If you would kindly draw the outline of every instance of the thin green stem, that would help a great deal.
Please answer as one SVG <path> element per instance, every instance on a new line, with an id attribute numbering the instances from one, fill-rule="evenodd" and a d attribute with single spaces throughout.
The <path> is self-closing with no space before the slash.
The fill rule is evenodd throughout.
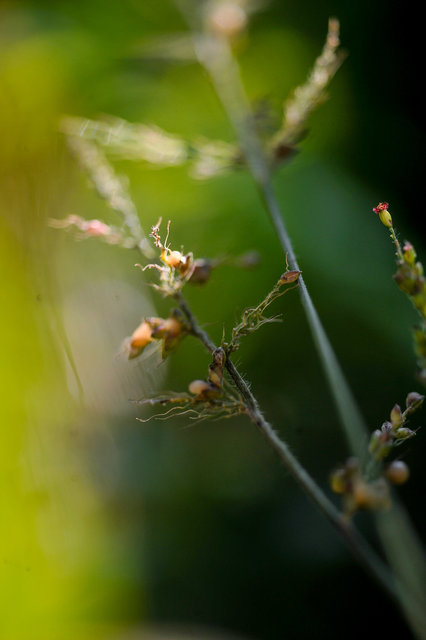
<path id="1" fill-rule="evenodd" d="M 390 236 L 395 246 L 396 250 L 396 254 L 398 259 L 403 261 L 404 259 L 402 250 L 398 239 L 396 235 L 395 230 L 393 226 L 392 225 L 389 229 L 390 233 Z"/>
<path id="2" fill-rule="evenodd" d="M 242 84 L 238 67 L 226 40 L 205 36 L 194 38 L 194 46 L 199 61 L 209 74 L 215 89 L 236 132 L 247 163 L 267 212 L 275 228 L 281 245 L 287 257 L 291 269 L 300 271 L 293 247 L 275 194 L 267 158 L 257 134 L 256 126 Z M 367 446 L 367 429 L 349 386 L 326 334 L 302 276 L 298 279 L 301 299 L 316 346 L 350 447 L 353 453 L 362 460 Z M 411 610 L 406 604 L 418 595 L 413 593 L 412 586 L 406 575 L 410 570 L 406 564 L 400 574 L 397 587 L 394 577 L 391 584 L 388 576 L 377 563 L 376 556 L 362 545 L 360 549 L 355 541 L 355 537 L 351 535 L 346 539 L 351 549 L 361 562 L 384 588 L 404 609 L 412 628 L 418 632 L 418 625 Z M 261 427 L 264 434 L 283 459 L 288 460 L 285 443 L 278 444 L 266 423 Z M 418 551 L 416 542 L 411 526 L 406 525 L 407 543 Z M 336 527 L 340 526 L 327 511 L 323 511 Z M 402 552 L 403 540 L 398 540 L 398 553 Z M 399 517 L 394 512 L 390 517 L 394 523 Z M 310 493 L 310 488 L 305 486 L 305 490 L 316 500 L 317 496 Z M 260 429 L 262 422 L 253 415 Z M 345 537 L 345 530 L 339 529 Z M 296 474 L 300 481 L 301 475 Z"/>
<path id="3" fill-rule="evenodd" d="M 228 356 L 225 365 L 230 376 L 241 395 L 249 418 L 256 426 L 276 452 L 287 469 L 305 492 L 343 538 L 350 549 L 357 559 L 394 601 L 398 603 L 397 590 L 394 579 L 387 567 L 375 553 L 366 541 L 334 505 L 292 453 L 287 445 L 278 435 L 265 419 L 253 394 Z M 178 292 L 174 297 L 190 324 L 192 334 L 200 340 L 207 350 L 212 354 L 217 348 L 208 335 L 200 326 L 181 292 Z"/>
<path id="4" fill-rule="evenodd" d="M 194 38 L 194 44 L 197 56 L 200 62 L 208 72 L 219 97 L 236 132 L 248 165 L 268 214 L 275 228 L 281 245 L 287 257 L 291 269 L 300 271 L 291 240 L 287 231 L 274 190 L 267 159 L 257 133 L 256 128 L 242 84 L 238 67 L 227 42 L 223 39 L 204 36 Z M 299 279 L 299 287 L 301 299 L 309 324 L 315 345 L 318 351 L 342 423 L 352 452 L 359 457 L 363 457 L 367 440 L 367 431 L 364 421 L 323 327 L 302 275 Z"/>

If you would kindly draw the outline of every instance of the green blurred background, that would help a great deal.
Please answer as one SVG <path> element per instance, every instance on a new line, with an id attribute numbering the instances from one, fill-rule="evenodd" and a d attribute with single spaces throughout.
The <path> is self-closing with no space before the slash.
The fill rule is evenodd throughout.
<path id="1" fill-rule="evenodd" d="M 356 638 L 377 618 L 383 632 L 410 636 L 401 617 L 356 564 L 334 532 L 308 502 L 248 421 L 239 419 L 190 427 L 187 420 L 141 424 L 134 419 L 143 414 L 128 401 L 163 389 L 184 390 L 192 379 L 204 377 L 209 360 L 199 344 L 190 339 L 163 365 L 155 353 L 128 363 L 119 348 L 144 315 L 167 313 L 168 304 L 151 293 L 130 252 L 89 241 L 77 243 L 69 236 L 48 228 L 46 220 L 74 213 L 89 218 L 113 219 L 69 155 L 56 124 L 63 113 L 93 118 L 106 114 L 158 126 L 188 138 L 203 136 L 233 141 L 233 132 L 206 76 L 197 66 L 142 60 L 137 52 L 146 40 L 185 28 L 172 1 L 21 2 L 4 0 L 0 5 L 0 226 L 2 378 L 0 638 L 28 640 L 227 637 L 254 639 Z M 274 1 L 254 17 L 238 52 L 249 97 L 254 102 L 269 101 L 276 114 L 289 91 L 304 80 L 324 41 L 329 14 L 341 18 L 343 45 L 350 54 L 329 89 L 331 99 L 312 116 L 309 135 L 292 163 L 280 170 L 274 181 L 306 280 L 368 424 L 375 429 L 410 390 L 418 390 L 410 332 L 416 315 L 392 282 L 393 250 L 386 232 L 370 209 L 380 200 L 388 200 L 401 237 L 410 239 L 424 258 L 421 190 L 424 131 L 421 127 L 419 19 L 399 13 L 396 2 Z M 262 260 L 253 272 L 222 265 L 205 288 L 188 290 L 187 295 L 199 319 L 217 342 L 243 309 L 261 299 L 284 269 L 283 255 L 249 176 L 242 171 L 201 182 L 190 178 L 186 167 L 164 169 L 122 161 L 115 166 L 127 176 L 145 230 L 161 217 L 173 220 L 171 241 L 198 256 L 237 255 L 256 248 Z M 267 326 L 243 343 L 238 360 L 265 412 L 325 489 L 329 471 L 348 454 L 298 299 L 294 292 L 277 302 L 273 311 L 284 315 L 284 324 Z M 406 453 L 413 477 L 399 492 L 421 534 L 425 529 L 421 447 L 425 437 L 421 431 Z M 370 518 L 361 516 L 358 523 L 375 543 Z"/>

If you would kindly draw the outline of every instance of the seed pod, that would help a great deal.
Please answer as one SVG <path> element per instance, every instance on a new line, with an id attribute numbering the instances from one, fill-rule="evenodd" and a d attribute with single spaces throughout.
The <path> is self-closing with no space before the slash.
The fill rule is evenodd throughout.
<path id="1" fill-rule="evenodd" d="M 131 337 L 130 342 L 131 346 L 137 348 L 144 348 L 148 343 L 152 341 L 152 328 L 150 324 L 145 320 L 136 328 Z"/>
<path id="2" fill-rule="evenodd" d="M 414 265 L 417 256 L 414 247 L 408 242 L 406 242 L 403 247 L 403 254 L 404 260 L 407 264 L 412 265 Z"/>
<path id="3" fill-rule="evenodd" d="M 209 382 L 217 387 L 221 387 L 223 380 L 223 370 L 225 362 L 225 354 L 223 349 L 220 347 L 213 352 L 213 362 L 209 366 Z"/>
<path id="4" fill-rule="evenodd" d="M 388 203 L 384 202 L 379 204 L 377 207 L 373 208 L 373 211 L 378 214 L 381 221 L 383 225 L 389 228 L 393 227 L 392 226 L 392 219 L 390 214 L 388 210 Z"/>
<path id="5" fill-rule="evenodd" d="M 194 267 L 189 282 L 193 284 L 205 284 L 209 279 L 211 274 L 212 268 L 212 262 L 208 260 L 204 259 L 197 259 L 194 263 Z"/>
<path id="6" fill-rule="evenodd" d="M 159 339 L 168 337 L 169 338 L 175 338 L 182 332 L 183 326 L 177 319 L 173 317 L 169 317 L 157 325 L 153 329 L 153 337 Z"/>
<path id="7" fill-rule="evenodd" d="M 179 263 L 177 266 L 177 268 L 181 276 L 183 276 L 187 275 L 193 264 L 193 255 L 192 253 L 188 253 L 188 254 L 184 256 L 182 255 Z M 173 253 L 177 253 L 179 252 L 175 252 Z"/>
<path id="8" fill-rule="evenodd" d="M 125 351 L 126 351 L 129 359 L 135 358 L 141 354 L 144 349 L 152 340 L 152 327 L 150 323 L 145 319 L 137 328 L 133 333 L 131 337 L 126 341 Z"/>
<path id="9" fill-rule="evenodd" d="M 343 494 L 347 491 L 348 485 L 346 474 L 345 470 L 342 468 L 338 468 L 331 474 L 330 479 L 330 483 L 332 491 L 338 494 Z"/>
<path id="10" fill-rule="evenodd" d="M 387 468 L 385 472 L 385 476 L 392 484 L 399 485 L 404 484 L 408 480 L 410 473 L 409 469 L 405 462 L 398 460 L 391 463 Z"/>
<path id="11" fill-rule="evenodd" d="M 382 438 L 383 434 L 380 430 L 376 429 L 371 435 L 369 446 L 369 452 L 372 454 L 376 453 L 381 446 L 382 444 Z"/>
<path id="12" fill-rule="evenodd" d="M 202 380 L 195 380 L 190 383 L 188 388 L 190 392 L 196 396 L 197 400 L 204 401 L 208 401 L 216 398 L 221 395 L 221 389 L 210 383 Z"/>
<path id="13" fill-rule="evenodd" d="M 162 259 L 169 267 L 174 268 L 178 267 L 183 257 L 181 252 L 177 251 L 170 251 L 172 252 L 168 253 L 165 251 L 163 251 Z"/>
<path id="14" fill-rule="evenodd" d="M 392 430 L 392 423 L 388 421 L 386 421 L 382 424 L 381 429 L 382 433 L 385 434 L 389 434 Z"/>
<path id="15" fill-rule="evenodd" d="M 297 281 L 301 273 L 300 271 L 294 270 L 292 271 L 287 271 L 283 274 L 281 276 L 279 282 L 282 284 L 288 284 Z"/>
<path id="16" fill-rule="evenodd" d="M 400 440 L 403 439 L 407 439 L 413 437 L 415 434 L 415 432 L 408 428 L 404 427 L 401 427 L 397 429 L 395 433 L 395 437 Z"/>
<path id="17" fill-rule="evenodd" d="M 200 395 L 205 392 L 210 390 L 210 385 L 208 382 L 201 380 L 195 380 L 190 383 L 188 388 L 190 393 L 194 394 L 195 395 Z"/>
<path id="18" fill-rule="evenodd" d="M 407 396 L 406 400 L 407 412 L 411 413 L 418 409 L 422 404 L 424 400 L 424 396 L 416 392 L 410 392 Z"/>
<path id="19" fill-rule="evenodd" d="M 390 414 L 390 420 L 392 424 L 393 428 L 397 427 L 401 425 L 403 421 L 401 407 L 397 404 L 395 404 Z"/>

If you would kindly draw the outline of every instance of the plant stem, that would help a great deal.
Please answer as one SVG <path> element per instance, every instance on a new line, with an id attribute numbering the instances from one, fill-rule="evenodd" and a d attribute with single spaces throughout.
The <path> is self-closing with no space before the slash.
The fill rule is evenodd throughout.
<path id="1" fill-rule="evenodd" d="M 301 271 L 274 191 L 268 161 L 258 136 L 255 123 L 245 94 L 237 64 L 232 55 L 228 42 L 223 38 L 202 35 L 194 38 L 194 48 L 200 64 L 205 68 L 236 132 L 248 166 L 267 212 L 276 230 L 280 243 L 286 255 L 291 269 Z M 299 281 L 301 299 L 318 353 L 330 387 L 335 404 L 351 450 L 362 461 L 365 456 L 368 436 L 365 424 L 346 379 L 326 334 L 302 276 Z M 418 593 L 414 592 L 409 578 L 410 568 L 407 564 L 398 574 L 398 582 L 385 568 L 365 542 L 360 543 L 353 529 L 345 528 L 328 510 L 324 510 L 322 500 L 318 501 L 318 493 L 311 493 L 312 486 L 303 484 L 305 471 L 300 475 L 297 462 L 289 458 L 286 444 L 281 442 L 268 424 L 262 422 L 254 411 L 251 417 L 304 488 L 344 537 L 355 555 L 387 592 L 404 610 L 411 627 L 418 633 L 418 609 L 415 617 L 408 603 L 417 601 Z M 398 553 L 403 553 L 405 544 L 414 549 L 417 555 L 421 553 L 411 526 L 407 520 L 406 527 L 406 540 L 397 540 Z M 389 518 L 396 527 L 399 515 L 393 511 Z M 426 637 L 422 632 L 418 637 Z M 417 567 L 413 567 L 413 571 L 417 572 Z M 388 555 L 392 563 L 392 555 Z"/>
<path id="2" fill-rule="evenodd" d="M 208 72 L 218 95 L 236 132 L 249 168 L 258 189 L 262 201 L 275 228 L 281 245 L 287 257 L 291 269 L 300 271 L 291 240 L 285 226 L 280 208 L 273 187 L 267 159 L 257 134 L 256 128 L 242 84 L 238 67 L 226 40 L 215 37 L 202 36 L 194 39 L 195 50 L 200 63 Z M 299 278 L 300 296 L 317 349 L 351 450 L 359 458 L 363 459 L 367 440 L 367 430 L 354 398 L 323 327 L 302 275 Z"/>
<path id="3" fill-rule="evenodd" d="M 227 370 L 235 385 L 239 391 L 244 402 L 248 416 L 270 444 L 293 477 L 343 538 L 350 549 L 357 559 L 369 573 L 397 604 L 398 601 L 397 591 L 394 579 L 387 567 L 375 553 L 366 541 L 353 526 L 338 510 L 292 453 L 286 443 L 282 440 L 265 419 L 253 394 L 231 360 L 227 357 L 225 364 Z M 174 297 L 190 324 L 192 334 L 200 340 L 207 350 L 212 354 L 217 348 L 208 335 L 200 326 L 181 292 L 178 292 Z"/>
<path id="4" fill-rule="evenodd" d="M 396 255 L 399 260 L 403 261 L 404 257 L 403 258 L 403 253 L 401 249 L 401 246 L 395 232 L 395 230 L 393 226 L 389 227 L 390 236 L 395 246 L 396 250 Z"/>
<path id="5" fill-rule="evenodd" d="M 185 315 L 190 323 L 191 329 L 192 334 L 199 339 L 208 351 L 212 354 L 216 349 L 216 345 L 212 341 L 209 336 L 199 325 L 197 321 L 188 304 L 180 291 L 174 295 L 174 298 Z"/>

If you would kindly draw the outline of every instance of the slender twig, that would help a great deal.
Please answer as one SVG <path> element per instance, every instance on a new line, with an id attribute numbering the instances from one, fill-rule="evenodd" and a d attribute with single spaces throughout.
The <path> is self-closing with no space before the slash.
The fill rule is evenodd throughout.
<path id="1" fill-rule="evenodd" d="M 281 245 L 287 257 L 291 269 L 300 271 L 291 240 L 287 231 L 273 187 L 268 163 L 262 146 L 257 134 L 256 128 L 247 98 L 245 94 L 237 64 L 232 55 L 228 42 L 222 38 L 204 35 L 200 37 L 194 36 L 194 47 L 200 63 L 208 72 L 219 97 L 237 134 L 249 168 L 257 187 L 266 210 L 275 228 Z M 367 440 L 367 430 L 354 398 L 323 327 L 302 275 L 299 279 L 299 287 L 301 299 L 311 330 L 314 342 L 319 353 L 324 370 L 331 388 L 333 397 L 352 452 L 359 457 L 363 457 Z"/>
<path id="2" fill-rule="evenodd" d="M 180 291 L 174 295 L 174 298 L 177 302 L 179 306 L 187 318 L 190 324 L 192 334 L 200 340 L 207 350 L 211 353 L 216 350 L 216 346 L 212 341 L 209 336 L 199 325 L 188 304 Z"/>
<path id="3" fill-rule="evenodd" d="M 248 166 L 259 192 L 261 199 L 272 222 L 291 269 L 300 271 L 291 240 L 287 231 L 273 186 L 268 162 L 257 133 L 256 127 L 242 83 L 238 67 L 232 55 L 228 41 L 224 38 L 204 34 L 193 36 L 194 48 L 199 61 L 209 74 L 215 89 L 236 132 Z M 302 276 L 298 280 L 301 299 L 313 337 L 314 342 L 319 354 L 345 434 L 352 452 L 362 460 L 367 445 L 367 430 L 361 414 L 321 322 Z M 348 538 L 330 513 L 323 511 L 345 537 L 349 546 L 361 562 L 392 597 L 403 607 L 412 628 L 418 632 L 417 618 L 424 619 L 422 608 L 414 605 L 419 595 L 407 579 L 408 567 L 398 573 L 398 582 L 393 575 L 391 585 L 385 569 L 372 551 L 362 545 L 361 550 L 355 542 L 356 537 L 351 533 Z M 281 458 L 288 460 L 286 453 L 287 446 L 274 433 L 267 423 L 263 424 L 253 412 L 254 422 L 260 427 Z M 407 522 L 410 544 L 418 551 L 411 528 Z M 391 514 L 391 520 L 399 519 L 397 514 Z M 308 487 L 304 486 L 305 490 L 315 499 Z M 184 0 L 177 0 L 181 7 Z M 402 539 L 396 546 L 401 547 Z M 415 617 L 412 610 L 413 605 L 415 609 Z M 296 473 L 299 480 L 303 477 Z M 423 631 L 418 637 L 424 637 Z"/>
<path id="4" fill-rule="evenodd" d="M 227 371 L 241 395 L 249 417 L 277 453 L 287 469 L 297 482 L 344 539 L 350 549 L 357 559 L 394 601 L 398 603 L 397 590 L 394 578 L 387 567 L 353 526 L 340 512 L 329 499 L 292 453 L 287 445 L 278 435 L 265 419 L 253 394 L 231 360 L 228 356 L 225 363 Z M 207 350 L 212 354 L 217 348 L 208 335 L 200 326 L 181 292 L 178 292 L 174 297 L 189 322 L 192 334 L 199 339 Z"/>

